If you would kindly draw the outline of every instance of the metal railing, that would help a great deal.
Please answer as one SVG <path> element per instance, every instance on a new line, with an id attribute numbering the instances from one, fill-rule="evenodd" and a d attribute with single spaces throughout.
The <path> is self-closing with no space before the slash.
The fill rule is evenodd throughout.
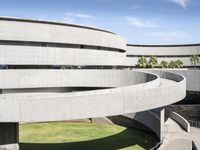
<path id="1" fill-rule="evenodd" d="M 162 144 L 164 140 L 164 138 L 153 147 L 148 150 L 159 150 L 159 149 Z"/>
<path id="2" fill-rule="evenodd" d="M 200 128 L 200 122 L 189 120 L 188 121 L 190 124 L 190 126 L 198 128 Z"/>

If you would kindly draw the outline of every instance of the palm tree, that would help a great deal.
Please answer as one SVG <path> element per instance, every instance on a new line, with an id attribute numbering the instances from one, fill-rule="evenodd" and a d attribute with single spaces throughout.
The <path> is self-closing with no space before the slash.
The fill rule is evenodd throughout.
<path id="1" fill-rule="evenodd" d="M 173 67 L 178 68 L 182 68 L 183 66 L 183 62 L 181 60 L 178 60 L 174 61 L 174 63 L 175 66 Z"/>
<path id="2" fill-rule="evenodd" d="M 147 65 L 147 59 L 143 56 L 141 57 L 139 57 L 137 64 L 140 68 L 145 68 Z"/>
<path id="3" fill-rule="evenodd" d="M 196 66 L 199 62 L 199 56 L 194 54 L 193 56 L 192 54 L 190 60 L 192 65 L 196 67 Z"/>
<path id="4" fill-rule="evenodd" d="M 168 67 L 171 68 L 182 68 L 183 66 L 183 62 L 181 60 L 177 60 L 173 61 L 173 60 L 169 62 Z"/>
<path id="5" fill-rule="evenodd" d="M 151 56 L 149 60 L 148 65 L 150 68 L 155 68 L 158 64 L 158 62 L 156 56 Z"/>
<path id="6" fill-rule="evenodd" d="M 162 62 L 161 60 L 159 67 L 162 68 L 167 68 L 168 66 L 168 62 L 164 60 Z"/>
<path id="7" fill-rule="evenodd" d="M 175 60 L 174 62 L 173 60 L 169 62 L 168 67 L 171 68 L 175 68 L 176 67 Z"/>

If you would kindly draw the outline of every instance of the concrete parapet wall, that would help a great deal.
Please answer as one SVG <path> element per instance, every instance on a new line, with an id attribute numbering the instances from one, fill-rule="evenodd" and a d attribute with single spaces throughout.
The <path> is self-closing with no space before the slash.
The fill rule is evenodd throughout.
<path id="1" fill-rule="evenodd" d="M 129 86 L 137 84 L 142 83 L 143 86 L 151 86 L 152 83 L 159 84 L 159 80 L 158 76 L 154 75 L 137 72 L 135 72 L 131 70 L 99 70 L 101 69 L 95 70 L 82 70 L 84 69 L 76 70 L 40 70 L 27 70 L 21 69 L 23 70 L 16 69 L 18 70 L 0 70 L 0 89 L 34 88 L 63 87 L 106 87 L 104 88 L 111 87 L 118 87 Z M 154 82 L 150 82 L 148 81 L 153 81 Z M 150 83 L 144 83 L 148 82 Z"/>
<path id="2" fill-rule="evenodd" d="M 190 132 L 190 123 L 183 117 L 177 113 L 172 111 L 171 113 L 170 111 L 169 117 L 173 119 L 175 121 L 188 132 Z"/>
<path id="3" fill-rule="evenodd" d="M 98 30 L 99 29 L 95 30 L 88 28 L 80 27 L 66 24 L 64 25 L 40 22 L 34 21 L 35 20 L 26 21 L 18 19 L 6 19 L 0 18 L 0 26 L 1 24 L 0 33 L 0 40 L 26 41 L 52 42 L 59 43 L 82 44 L 89 45 L 102 46 L 122 49 L 125 50 L 126 48 L 126 43 L 125 39 L 115 34 Z"/>
<path id="4" fill-rule="evenodd" d="M 139 112 L 135 114 L 129 114 L 123 115 L 129 118 L 133 119 L 141 123 L 150 129 L 161 139 L 163 138 L 161 137 L 160 136 L 160 131 L 161 133 L 160 128 L 161 130 L 160 125 L 160 120 L 159 116 L 158 116 L 152 112 L 150 111 L 146 111 L 142 112 Z"/>
<path id="5" fill-rule="evenodd" d="M 150 75 L 145 76 L 141 76 L 141 84 L 135 84 L 134 79 L 134 75 L 130 73 L 132 79 L 127 82 L 121 82 L 120 87 L 110 89 L 90 91 L 83 92 L 63 93 L 42 94 L 35 94 L 31 93 L 27 94 L 0 94 L 0 107 L 2 111 L 0 118 L 0 121 L 7 122 L 13 121 L 14 122 L 18 122 L 22 121 L 27 122 L 50 121 L 68 120 L 75 119 L 90 118 L 106 116 L 111 116 L 123 114 L 132 113 L 143 111 L 168 105 L 178 101 L 185 97 L 185 80 L 182 76 L 182 81 L 167 85 L 163 86 L 159 86 L 159 78 L 152 74 L 152 82 L 150 79 Z M 128 74 L 123 74 L 126 79 Z M 87 77 L 87 70 L 84 75 Z M 78 79 L 75 77 L 73 82 Z M 91 81 L 95 81 L 96 78 L 93 80 L 90 78 Z M 121 78 L 124 76 L 119 76 Z M 92 83 L 95 85 L 95 82 Z M 144 75 L 147 73 L 143 73 Z"/>
<path id="6" fill-rule="evenodd" d="M 170 72 L 179 74 L 183 75 L 186 79 L 186 85 L 187 91 L 200 91 L 200 70 L 171 70 Z"/>
<path id="7" fill-rule="evenodd" d="M 169 72 L 182 75 L 183 76 L 186 78 L 186 87 L 187 91 L 200 91 L 200 70 L 192 69 L 194 70 L 186 69 L 135 69 L 139 71 L 144 71 L 146 72 L 158 74 L 159 76 L 164 77 L 165 75 L 164 71 L 165 72 Z M 170 75 L 174 78 L 173 74 Z M 179 78 L 179 76 L 175 76 L 178 78 Z"/>

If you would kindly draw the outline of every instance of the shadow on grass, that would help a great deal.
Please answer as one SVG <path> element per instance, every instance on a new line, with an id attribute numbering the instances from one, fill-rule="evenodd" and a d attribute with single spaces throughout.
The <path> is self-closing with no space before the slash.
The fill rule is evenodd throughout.
<path id="1" fill-rule="evenodd" d="M 153 136 L 150 135 L 147 137 L 148 134 L 145 133 L 142 135 L 143 132 L 139 131 L 134 131 L 131 129 L 127 129 L 121 132 L 121 133 L 106 137 L 98 139 L 87 141 L 76 142 L 60 143 L 20 143 L 20 150 L 116 150 L 132 146 L 137 145 L 143 149 L 148 149 L 152 147 L 156 144 L 157 140 L 155 136 L 151 135 Z"/>

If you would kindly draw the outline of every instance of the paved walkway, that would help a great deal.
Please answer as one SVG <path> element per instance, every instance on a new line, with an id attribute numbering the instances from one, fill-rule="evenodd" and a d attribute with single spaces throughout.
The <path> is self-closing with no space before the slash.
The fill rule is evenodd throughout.
<path id="1" fill-rule="evenodd" d="M 192 141 L 194 140 L 197 144 L 199 146 L 198 144 L 200 143 L 200 129 L 191 127 L 191 131 L 192 132 L 188 133 L 181 128 L 175 121 L 170 118 L 168 118 L 165 124 L 165 128 L 166 134 L 165 140 L 162 146 L 161 147 L 162 150 L 192 150 Z"/>

